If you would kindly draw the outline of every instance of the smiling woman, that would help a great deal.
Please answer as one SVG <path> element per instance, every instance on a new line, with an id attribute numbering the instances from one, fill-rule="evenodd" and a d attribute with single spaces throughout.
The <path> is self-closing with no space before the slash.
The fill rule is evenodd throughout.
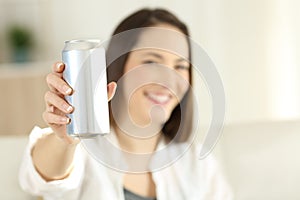
<path id="1" fill-rule="evenodd" d="M 127 72 L 139 66 L 151 63 L 159 64 L 170 69 L 174 69 L 180 76 L 182 80 L 180 84 L 192 86 L 192 72 L 190 62 L 191 59 L 189 33 L 187 27 L 173 15 L 163 10 L 157 10 L 154 12 L 137 12 L 130 16 L 122 22 L 120 24 L 113 33 L 116 37 L 111 39 L 107 52 L 107 59 L 109 64 L 108 69 L 108 81 L 118 81 L 122 77 L 124 72 Z M 181 97 L 176 99 L 182 102 L 172 108 L 172 114 L 162 113 L 169 117 L 167 121 L 162 128 L 163 133 L 171 140 L 177 135 L 175 140 L 182 141 L 186 141 L 191 131 L 193 111 L 192 105 L 193 105 L 191 90 L 189 89 L 180 93 Z M 167 77 L 173 77 L 166 71 L 167 75 L 163 73 L 164 70 L 156 71 L 156 76 L 160 75 L 162 78 L 156 81 L 166 80 L 161 85 L 167 85 L 171 83 L 177 83 L 172 80 L 167 80 Z M 125 54 L 118 49 L 126 49 Z M 123 37 L 121 33 L 125 33 L 124 39 L 118 39 Z M 177 97 L 176 91 L 170 91 Z M 112 124 L 115 124 L 115 118 L 112 118 Z M 136 74 L 136 77 L 147 78 Z M 116 58 L 113 57 L 117 54 L 121 54 Z M 183 126 L 180 129 L 179 125 Z M 147 75 L 152 74 L 148 72 Z M 148 113 L 150 111 L 143 111 Z M 149 123 L 149 119 L 146 121 Z"/>
<path id="2" fill-rule="evenodd" d="M 180 57 L 164 51 L 155 49 L 146 49 L 144 50 L 132 51 L 129 56 L 124 69 L 124 73 L 126 77 L 126 73 L 139 67 L 144 66 L 149 68 L 153 68 L 153 76 L 158 76 L 167 75 L 163 77 L 170 82 L 163 85 L 155 82 L 155 80 L 148 80 L 153 82 L 152 84 L 146 85 L 138 88 L 131 97 L 129 105 L 129 111 L 131 115 L 134 122 L 141 126 L 145 126 L 150 123 L 151 120 L 149 115 L 151 107 L 154 105 L 158 105 L 162 107 L 164 111 L 165 119 L 159 123 L 164 124 L 168 120 L 172 112 L 182 99 L 188 89 L 188 84 L 182 84 L 184 81 L 178 80 L 179 76 L 170 76 L 170 73 L 164 74 L 164 70 L 160 70 L 159 67 L 168 67 L 168 69 L 176 71 L 185 82 L 188 83 L 190 79 L 189 74 L 190 67 L 188 61 L 183 61 L 179 62 L 181 65 L 185 64 L 185 66 L 178 68 L 178 60 L 181 60 Z M 148 70 L 147 77 L 143 77 L 144 73 L 136 77 L 141 78 L 149 78 L 151 72 L 152 71 Z M 175 84 L 172 88 L 171 92 L 170 89 L 165 85 L 171 83 Z M 137 120 L 140 121 L 138 124 Z"/>
<path id="3" fill-rule="evenodd" d="M 45 129 L 36 128 L 32 131 L 20 174 L 20 182 L 22 187 L 33 194 L 42 196 L 46 199 L 129 199 L 133 196 L 138 199 L 158 199 L 162 200 L 173 199 L 207 199 L 214 200 L 225 199 L 232 200 L 231 192 L 214 159 L 210 156 L 200 161 L 196 158 L 200 148 L 193 143 L 194 135 L 192 131 L 193 123 L 193 99 L 191 93 L 192 81 L 192 71 L 190 62 L 191 52 L 187 27 L 178 18 L 168 11 L 160 9 L 143 9 L 134 13 L 122 21 L 115 31 L 107 49 L 108 77 L 108 97 L 110 101 L 110 117 L 112 130 L 109 135 L 89 140 L 79 140 L 66 135 L 66 126 L 70 121 L 66 115 L 77 111 L 63 97 L 67 95 L 72 95 L 72 90 L 64 80 L 62 74 L 66 66 L 62 62 L 55 63 L 52 74 L 48 75 L 47 80 L 50 90 L 45 94 L 46 110 L 43 115 L 44 119 L 51 128 Z M 141 28 L 134 34 L 129 34 L 129 38 L 125 40 L 115 40 L 118 35 L 135 28 Z M 124 54 L 116 56 L 116 52 L 126 45 L 128 51 Z M 153 47 L 162 43 L 170 47 L 165 49 Z"/>

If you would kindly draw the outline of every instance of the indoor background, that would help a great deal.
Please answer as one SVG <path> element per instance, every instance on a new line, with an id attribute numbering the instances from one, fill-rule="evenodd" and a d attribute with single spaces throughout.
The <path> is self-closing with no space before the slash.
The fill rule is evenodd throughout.
<path id="1" fill-rule="evenodd" d="M 213 152 L 219 161 L 223 171 L 234 192 L 236 200 L 275 200 L 280 199 L 295 200 L 300 199 L 299 187 L 300 183 L 300 62 L 300 1 L 296 0 L 164 0 L 106 0 L 0 0 L 0 153 L 1 163 L 0 199 L 34 199 L 20 190 L 17 180 L 18 169 L 29 132 L 36 125 L 45 127 L 41 115 L 44 108 L 43 100 L 46 89 L 45 76 L 50 72 L 52 63 L 61 59 L 61 51 L 66 40 L 81 38 L 98 38 L 104 40 L 108 39 L 114 28 L 125 16 L 142 7 L 161 7 L 171 10 L 189 26 L 192 39 L 203 48 L 213 61 L 222 79 L 226 96 L 226 117 L 223 134 Z M 211 113 L 209 103 L 209 93 L 202 80 L 196 80 L 197 85 L 195 86 L 201 113 L 201 122 L 205 128 L 209 122 Z M 27 43 L 19 44 L 15 37 L 18 35 L 29 39 Z"/>

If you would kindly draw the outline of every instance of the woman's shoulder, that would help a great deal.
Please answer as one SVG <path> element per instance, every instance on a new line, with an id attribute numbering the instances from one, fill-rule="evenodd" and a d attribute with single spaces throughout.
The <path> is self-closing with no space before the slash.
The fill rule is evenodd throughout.
<path id="1" fill-rule="evenodd" d="M 182 152 L 182 156 L 178 160 L 178 164 L 179 164 L 183 165 L 185 169 L 190 171 L 197 172 L 205 171 L 207 175 L 208 170 L 209 171 L 217 170 L 218 166 L 218 162 L 212 152 L 203 157 L 199 156 L 202 149 L 202 145 L 198 142 L 188 142 L 186 143 L 178 144 L 182 147 L 178 147 L 180 148 Z"/>
<path id="2" fill-rule="evenodd" d="M 202 148 L 201 144 L 195 142 L 195 143 L 190 144 L 188 149 L 183 155 L 173 166 L 178 178 L 184 183 L 188 183 L 189 187 L 190 187 L 198 191 L 201 187 L 205 193 L 206 199 L 232 199 L 232 192 L 230 187 L 224 175 L 222 167 L 220 163 L 216 157 L 212 152 L 208 154 L 204 157 L 201 157 L 200 154 Z"/>

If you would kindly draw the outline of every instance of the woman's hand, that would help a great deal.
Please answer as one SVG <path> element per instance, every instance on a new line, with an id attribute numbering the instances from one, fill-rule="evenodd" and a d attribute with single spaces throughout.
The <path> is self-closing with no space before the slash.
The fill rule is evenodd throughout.
<path id="1" fill-rule="evenodd" d="M 71 113 L 76 109 L 65 100 L 64 96 L 68 95 L 72 95 L 73 89 L 67 84 L 63 78 L 63 72 L 66 66 L 62 62 L 58 62 L 53 65 L 52 73 L 48 74 L 46 79 L 49 89 L 45 94 L 46 109 L 43 114 L 43 118 L 46 123 L 50 126 L 56 135 L 68 144 L 72 144 L 78 141 L 67 135 L 66 130 L 66 124 L 70 123 L 70 119 L 66 115 Z M 110 82 L 107 87 L 108 93 L 108 102 L 112 99 L 115 93 L 117 84 L 114 82 Z"/>

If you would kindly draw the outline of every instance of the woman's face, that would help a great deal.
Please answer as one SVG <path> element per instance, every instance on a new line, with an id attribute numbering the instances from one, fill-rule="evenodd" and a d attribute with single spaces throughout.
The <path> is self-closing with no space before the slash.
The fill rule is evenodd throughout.
<path id="1" fill-rule="evenodd" d="M 128 82 L 127 79 L 125 84 L 134 79 L 134 82 L 144 83 L 137 86 L 131 91 L 128 99 L 129 113 L 132 121 L 139 126 L 143 127 L 155 122 L 162 125 L 168 120 L 173 110 L 178 104 L 188 89 L 190 79 L 189 75 L 190 65 L 183 57 L 188 57 L 188 45 L 186 40 L 183 48 L 185 55 L 179 56 L 168 51 L 158 49 L 150 48 L 141 49 L 130 52 L 126 63 L 124 67 L 124 76 L 129 75 Z M 180 30 L 170 25 L 161 24 L 157 27 L 170 29 L 181 32 Z M 134 76 L 130 76 L 131 72 Z M 166 41 L 168 38 L 164 38 Z"/>

